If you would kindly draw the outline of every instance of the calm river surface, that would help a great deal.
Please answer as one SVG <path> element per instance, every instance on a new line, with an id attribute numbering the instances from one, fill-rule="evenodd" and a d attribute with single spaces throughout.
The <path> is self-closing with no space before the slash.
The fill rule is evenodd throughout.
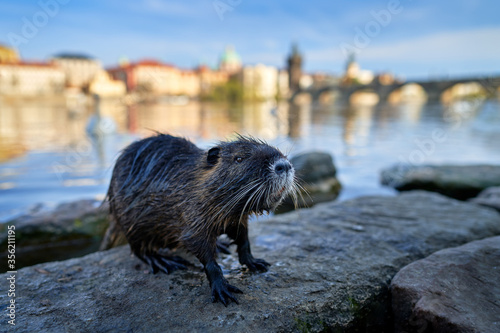
<path id="1" fill-rule="evenodd" d="M 104 198 L 114 162 L 120 149 L 139 138 L 152 135 L 154 130 L 187 137 L 203 147 L 208 147 L 219 140 L 231 138 L 236 133 L 249 134 L 266 140 L 291 155 L 314 150 L 326 151 L 333 155 L 343 189 L 340 200 L 371 194 L 393 195 L 393 190 L 379 186 L 379 172 L 383 168 L 399 162 L 416 164 L 437 163 L 471 164 L 476 163 L 500 164 L 500 104 L 499 100 L 477 101 L 459 101 L 447 106 L 439 104 L 413 104 L 362 106 L 339 104 L 324 106 L 290 106 L 286 104 L 261 103 L 238 106 L 192 102 L 183 106 L 160 104 L 126 106 L 104 101 L 101 106 L 101 115 L 109 130 L 116 128 L 115 133 L 97 137 L 88 135 L 86 129 L 96 116 L 91 108 L 72 109 L 52 103 L 21 102 L 0 102 L 0 221 L 5 221 L 29 209 L 45 209 L 65 201 L 87 198 Z"/>

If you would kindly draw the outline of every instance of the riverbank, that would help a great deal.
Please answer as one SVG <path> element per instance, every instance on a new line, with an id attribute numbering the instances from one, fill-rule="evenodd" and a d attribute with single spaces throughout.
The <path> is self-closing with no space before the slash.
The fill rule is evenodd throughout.
<path id="1" fill-rule="evenodd" d="M 152 331 L 167 327 L 172 331 L 226 331 L 230 332 L 267 331 L 356 331 L 379 332 L 392 331 L 393 325 L 389 286 L 394 275 L 405 266 L 436 251 L 500 234 L 500 214 L 494 210 L 470 203 L 453 200 L 434 193 L 417 191 L 404 193 L 394 197 L 370 196 L 338 203 L 332 202 L 274 217 L 267 221 L 253 223 L 250 228 L 251 240 L 255 255 L 273 263 L 268 273 L 252 274 L 238 264 L 236 255 L 223 256 L 219 261 L 229 281 L 245 292 L 238 296 L 240 305 L 232 304 L 226 308 L 219 304 L 210 304 L 210 289 L 200 265 L 193 257 L 187 257 L 192 264 L 187 271 L 179 271 L 169 275 L 147 273 L 147 267 L 131 255 L 128 246 L 121 247 L 71 260 L 41 264 L 18 270 L 16 303 L 19 309 L 16 326 L 18 332 L 121 331 Z M 1 294 L 0 303 L 8 304 L 7 295 Z M 7 274 L 2 274 L 0 280 L 6 281 Z"/>

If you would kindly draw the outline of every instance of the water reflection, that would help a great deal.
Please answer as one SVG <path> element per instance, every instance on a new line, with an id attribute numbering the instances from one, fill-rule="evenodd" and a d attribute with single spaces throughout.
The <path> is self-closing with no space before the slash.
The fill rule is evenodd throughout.
<path id="1" fill-rule="evenodd" d="M 77 136 L 81 138 L 85 135 L 82 130 L 85 125 L 85 119 L 73 119 L 69 117 L 64 105 L 56 104 L 50 104 L 42 105 L 34 103 L 27 103 L 1 104 L 0 109 L 0 160 L 4 160 L 16 156 L 20 155 L 26 151 L 44 149 L 50 146 L 55 145 L 68 144 L 73 137 Z"/>
<path id="2" fill-rule="evenodd" d="M 158 103 L 154 104 L 126 105 L 109 100 L 102 100 L 98 114 L 88 102 L 70 106 L 59 103 L 28 103 L 0 104 L 0 159 L 4 161 L 31 151 L 70 149 L 74 150 L 91 149 L 95 150 L 100 160 L 104 160 L 104 135 L 87 135 L 84 129 L 97 119 L 109 119 L 120 133 L 132 134 L 137 137 L 144 137 L 152 135 L 157 131 L 190 138 L 196 141 L 209 141 L 232 137 L 236 133 L 247 134 L 271 141 L 280 138 L 300 139 L 316 135 L 329 136 L 333 134 L 322 131 L 325 127 L 342 128 L 341 136 L 348 155 L 356 155 L 356 147 L 367 146 L 375 133 L 395 129 L 394 124 L 397 123 L 399 128 L 417 126 L 430 120 L 447 125 L 461 124 L 468 119 L 484 119 L 486 123 L 492 123 L 484 117 L 478 117 L 485 108 L 491 116 L 498 107 L 499 102 L 456 101 L 448 105 L 431 105 L 422 103 L 378 104 L 340 104 L 328 105 L 294 104 L 269 102 L 232 105 L 205 103 L 194 101 L 182 106 Z M 85 148 L 89 141 L 92 147 Z M 317 132 L 311 134 L 311 128 Z M 494 118 L 493 123 L 499 120 Z"/>
<path id="3" fill-rule="evenodd" d="M 500 101 L 456 101 L 448 105 L 416 103 L 357 105 L 341 103 L 326 105 L 275 103 L 271 102 L 236 105 L 205 103 L 194 101 L 182 106 L 163 103 L 126 105 L 112 100 L 101 100 L 99 116 L 112 118 L 118 133 L 109 135 L 88 136 L 85 130 L 95 110 L 88 98 L 80 96 L 68 104 L 61 102 L 0 102 L 0 166 L 0 212 L 44 201 L 57 202 L 85 197 L 94 197 L 105 193 L 113 162 L 119 150 L 138 138 L 152 135 L 157 131 L 187 137 L 204 147 L 217 140 L 231 138 L 236 133 L 248 134 L 267 140 L 286 151 L 293 147 L 291 154 L 313 150 L 324 150 L 334 155 L 344 189 L 341 198 L 347 198 L 363 194 L 388 193 L 378 185 L 378 170 L 390 164 L 408 159 L 419 147 L 416 143 L 431 137 L 434 130 L 446 132 L 446 140 L 435 145 L 431 154 L 424 155 L 421 163 L 500 163 Z"/>
<path id="4" fill-rule="evenodd" d="M 120 129 L 143 136 L 151 135 L 153 130 L 191 138 L 209 140 L 231 137 L 236 132 L 251 135 L 268 140 L 288 135 L 288 105 L 284 103 L 277 104 L 272 102 L 243 104 L 235 106 L 197 102 L 193 101 L 183 106 L 170 105 L 166 104 L 134 105 L 129 106 L 127 110 L 127 128 L 120 127 Z"/>
<path id="5" fill-rule="evenodd" d="M 290 108 L 287 103 L 252 103 L 234 106 L 198 102 L 194 101 L 182 106 L 165 104 L 124 105 L 113 101 L 102 100 L 97 114 L 91 105 L 84 104 L 67 106 L 63 104 L 2 104 L 0 116 L 0 147 L 2 161 L 30 151 L 67 148 L 78 149 L 82 142 L 88 140 L 85 129 L 90 133 L 94 130 L 97 122 L 111 118 L 119 133 L 135 134 L 139 137 L 150 136 L 156 131 L 202 140 L 211 140 L 231 137 L 236 132 L 251 135 L 268 140 L 286 136 L 301 137 L 308 134 L 307 129 L 310 122 L 310 105 Z M 92 143 L 97 147 L 102 146 L 96 138 Z"/>
<path id="6" fill-rule="evenodd" d="M 356 155 L 357 153 L 356 147 L 362 147 L 366 146 L 369 139 L 369 134 L 372 126 L 374 107 L 374 105 L 350 105 L 344 110 L 344 115 L 345 119 L 344 124 L 344 130 L 343 137 L 346 148 L 345 153 L 348 155 Z"/>
<path id="7" fill-rule="evenodd" d="M 311 119 L 311 104 L 288 104 L 289 110 L 289 115 L 288 119 L 289 123 L 289 127 L 288 136 L 295 139 L 308 136 L 310 127 Z"/>

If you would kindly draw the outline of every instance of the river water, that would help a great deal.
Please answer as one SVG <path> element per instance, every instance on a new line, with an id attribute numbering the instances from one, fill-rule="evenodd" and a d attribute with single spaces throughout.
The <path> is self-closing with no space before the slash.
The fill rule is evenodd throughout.
<path id="1" fill-rule="evenodd" d="M 372 194 L 393 195 L 394 191 L 379 185 L 379 170 L 395 163 L 425 164 L 432 163 L 475 164 L 479 163 L 500 164 L 500 100 L 468 100 L 446 105 L 429 103 L 425 104 L 379 104 L 374 106 L 341 104 L 325 105 L 295 105 L 268 103 L 246 104 L 239 106 L 193 102 L 186 105 L 155 104 L 127 106 L 103 100 L 100 110 L 100 119 L 111 133 L 104 135 L 89 135 L 88 129 L 96 116 L 91 107 L 74 109 L 48 102 L 0 102 L 0 221 L 6 221 L 28 210 L 48 209 L 61 202 L 87 198 L 104 198 L 114 162 L 122 148 L 139 138 L 151 135 L 158 131 L 187 137 L 202 147 L 208 147 L 219 140 L 232 138 L 236 133 L 247 134 L 264 139 L 290 155 L 315 150 L 325 151 L 333 155 L 343 189 L 339 200 Z"/>

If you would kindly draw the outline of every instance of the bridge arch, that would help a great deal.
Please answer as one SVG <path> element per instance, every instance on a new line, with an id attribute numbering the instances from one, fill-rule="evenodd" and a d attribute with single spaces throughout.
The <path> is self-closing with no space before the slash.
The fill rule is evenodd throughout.
<path id="1" fill-rule="evenodd" d="M 387 99 L 389 103 L 395 103 L 393 104 L 402 103 L 425 103 L 428 98 L 427 93 L 424 88 L 419 84 L 410 82 L 399 87 L 395 89 L 388 95 Z"/>
<path id="2" fill-rule="evenodd" d="M 358 89 L 350 94 L 349 99 L 349 103 L 355 105 L 375 105 L 380 101 L 380 97 L 378 93 L 371 89 Z"/>
<path id="3" fill-rule="evenodd" d="M 483 85 L 476 81 L 471 81 L 469 82 L 462 82 L 456 83 L 452 85 L 446 89 L 441 93 L 440 99 L 442 103 L 450 103 L 456 100 L 466 99 L 471 98 L 484 98 L 487 96 L 487 92 Z"/>
<path id="4" fill-rule="evenodd" d="M 328 86 L 318 90 L 315 94 L 312 95 L 313 99 L 319 101 L 320 104 L 330 104 L 336 99 L 339 97 L 340 93 L 339 87 L 332 86 Z"/>
<path id="5" fill-rule="evenodd" d="M 311 93 L 307 91 L 299 91 L 292 96 L 291 100 L 293 103 L 302 105 L 303 104 L 309 104 L 313 101 L 313 97 Z"/>

